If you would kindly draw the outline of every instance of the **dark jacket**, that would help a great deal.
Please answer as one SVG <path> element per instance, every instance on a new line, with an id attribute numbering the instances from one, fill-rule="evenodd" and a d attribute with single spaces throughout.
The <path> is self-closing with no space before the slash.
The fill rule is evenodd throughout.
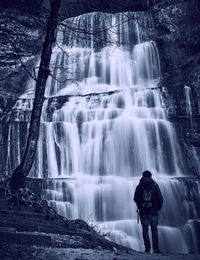
<path id="1" fill-rule="evenodd" d="M 161 192 L 157 183 L 150 177 L 142 177 L 139 184 L 136 188 L 134 196 L 134 200 L 137 205 L 139 209 L 141 214 L 144 213 L 146 213 L 152 215 L 158 215 L 158 211 L 162 208 L 163 202 L 163 198 Z M 142 191 L 143 187 L 145 188 L 150 187 L 153 191 L 152 200 L 153 204 L 151 208 L 146 209 L 142 207 Z"/>

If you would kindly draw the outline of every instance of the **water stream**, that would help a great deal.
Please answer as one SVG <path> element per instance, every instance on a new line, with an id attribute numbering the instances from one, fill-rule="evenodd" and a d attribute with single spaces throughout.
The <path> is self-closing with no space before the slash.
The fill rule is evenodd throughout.
<path id="1" fill-rule="evenodd" d="M 48 178 L 42 194 L 59 213 L 70 219 L 79 218 L 86 220 L 96 226 L 112 240 L 137 250 L 143 250 L 143 244 L 141 228 L 137 223 L 136 207 L 132 200 L 135 188 L 144 170 L 152 171 L 154 180 L 158 182 L 164 197 L 164 207 L 161 213 L 159 229 L 160 241 L 160 247 L 163 252 L 185 253 L 191 251 L 199 251 L 195 226 L 200 219 L 200 203 L 198 198 L 200 194 L 200 186 L 195 177 L 188 177 L 174 127 L 168 120 L 159 85 L 160 77 L 160 62 L 158 50 L 155 42 L 146 40 L 145 33 L 141 24 L 146 25 L 152 23 L 151 17 L 132 13 L 118 14 L 93 13 L 80 16 L 66 21 L 66 26 L 61 26 L 57 36 L 57 44 L 54 48 L 51 62 L 54 77 L 49 77 L 46 90 L 46 97 L 54 97 L 53 102 L 46 101 L 43 112 L 38 150 L 33 176 L 36 172 L 36 177 L 43 177 Z M 32 90 L 33 85 L 30 80 L 27 90 Z"/>

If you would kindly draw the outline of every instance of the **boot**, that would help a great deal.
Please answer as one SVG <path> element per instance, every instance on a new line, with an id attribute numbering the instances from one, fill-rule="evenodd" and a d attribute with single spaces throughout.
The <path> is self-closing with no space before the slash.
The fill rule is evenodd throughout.
<path id="1" fill-rule="evenodd" d="M 159 249 L 154 249 L 154 254 L 160 254 L 161 253 Z"/>

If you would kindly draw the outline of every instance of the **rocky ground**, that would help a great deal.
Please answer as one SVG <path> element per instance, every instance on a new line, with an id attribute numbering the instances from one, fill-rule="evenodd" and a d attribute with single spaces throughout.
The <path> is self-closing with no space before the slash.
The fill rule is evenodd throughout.
<path id="1" fill-rule="evenodd" d="M 193 260 L 200 259 L 200 255 L 192 254 L 185 255 L 157 254 L 148 254 L 135 251 L 131 249 L 106 240 L 102 234 L 97 232 L 85 222 L 82 220 L 69 220 L 59 215 L 42 200 L 26 188 L 27 189 L 21 189 L 16 192 L 11 192 L 1 187 L 0 192 L 0 259 L 5 260 L 32 259 L 65 260 L 63 259 L 78 260 L 94 259 L 115 260 L 125 260 L 134 259 L 143 260 L 150 259 Z"/>
<path id="2" fill-rule="evenodd" d="M 44 260 L 42 259 L 55 260 L 67 260 L 65 259 L 74 260 L 123 260 L 152 260 L 200 260 L 199 255 L 170 255 L 164 254 L 166 255 L 158 254 L 150 254 L 138 252 L 134 252 L 133 250 L 121 251 L 123 250 L 109 250 L 95 249 L 73 248 L 59 248 L 51 247 L 33 246 L 29 247 L 25 246 L 13 245 L 4 244 L 0 246 L 0 257 L 2 260 L 21 259 L 28 260 L 26 259 L 40 260 L 38 259 Z"/>

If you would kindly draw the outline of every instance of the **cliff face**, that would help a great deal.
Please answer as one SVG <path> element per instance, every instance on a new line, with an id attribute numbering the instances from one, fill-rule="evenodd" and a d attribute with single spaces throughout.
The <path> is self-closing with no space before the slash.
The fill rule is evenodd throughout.
<path id="1" fill-rule="evenodd" d="M 184 143 L 182 148 L 186 155 L 185 157 L 192 172 L 198 171 L 194 165 L 193 156 L 191 151 L 195 151 L 197 158 L 199 154 L 200 140 L 200 134 L 198 129 L 200 128 L 200 116 L 199 118 L 200 109 L 200 36 L 199 32 L 200 28 L 200 5 L 199 1 L 176 1 L 169 5 L 161 4 L 156 6 L 153 11 L 153 15 L 155 27 L 152 37 L 157 43 L 161 58 L 162 79 L 161 86 L 167 89 L 167 93 L 164 93 L 165 102 L 169 112 L 169 116 L 173 122 L 175 122 L 177 126 L 177 131 L 182 144 Z"/>
<path id="2" fill-rule="evenodd" d="M 155 25 L 155 36 L 154 38 L 157 42 L 159 46 L 161 56 L 162 76 L 162 85 L 168 89 L 169 94 L 173 95 L 178 114 L 182 114 L 185 112 L 182 96 L 184 92 L 183 88 L 185 84 L 191 87 L 194 100 L 193 109 L 194 114 L 197 114 L 200 109 L 199 96 L 199 90 L 200 48 L 199 44 L 200 40 L 199 30 L 200 28 L 200 4 L 196 1 L 176 1 L 177 3 L 161 7 L 158 10 L 158 7 L 155 8 L 153 14 Z"/>

